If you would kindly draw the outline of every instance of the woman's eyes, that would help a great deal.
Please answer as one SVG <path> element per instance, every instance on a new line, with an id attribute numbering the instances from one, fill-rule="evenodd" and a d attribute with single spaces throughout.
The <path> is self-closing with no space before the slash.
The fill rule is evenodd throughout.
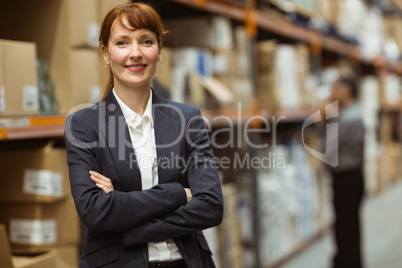
<path id="1" fill-rule="evenodd" d="M 125 41 L 117 41 L 116 44 L 118 46 L 123 46 L 127 44 L 127 42 Z"/>
<path id="2" fill-rule="evenodd" d="M 147 45 L 152 45 L 154 42 L 152 40 L 146 39 L 148 40 L 144 40 L 143 43 Z"/>
<path id="3" fill-rule="evenodd" d="M 141 43 L 145 45 L 149 45 L 149 46 L 154 44 L 154 41 L 150 39 L 147 39 L 141 42 Z M 117 41 L 116 44 L 118 46 L 124 46 L 128 45 L 129 42 L 121 40 L 122 41 Z"/>

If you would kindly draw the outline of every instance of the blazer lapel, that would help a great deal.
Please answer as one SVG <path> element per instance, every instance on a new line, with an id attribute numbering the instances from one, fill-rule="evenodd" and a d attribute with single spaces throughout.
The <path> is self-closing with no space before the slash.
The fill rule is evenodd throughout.
<path id="1" fill-rule="evenodd" d="M 109 148 L 115 164 L 118 175 L 119 184 L 124 185 L 124 189 L 128 191 L 131 190 L 135 190 L 139 191 L 142 190 L 141 177 L 140 171 L 137 163 L 128 128 L 121 109 L 117 101 L 114 96 L 112 90 L 100 105 L 105 106 L 100 108 L 104 110 L 105 118 L 105 126 L 104 124 L 106 144 Z"/>
<path id="2" fill-rule="evenodd" d="M 158 163 L 158 176 L 160 184 L 170 182 L 172 178 L 178 179 L 174 173 L 177 173 L 182 163 L 180 158 L 180 142 L 184 133 L 184 124 L 180 120 L 179 110 L 176 110 L 165 101 L 153 92 L 153 100 L 154 126 L 156 147 Z M 177 115 L 173 118 L 172 114 Z"/>

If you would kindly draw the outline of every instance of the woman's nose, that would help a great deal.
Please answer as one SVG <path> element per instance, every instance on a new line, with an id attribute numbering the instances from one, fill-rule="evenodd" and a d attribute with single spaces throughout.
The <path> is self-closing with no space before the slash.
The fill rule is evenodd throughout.
<path id="1" fill-rule="evenodd" d="M 129 57 L 132 58 L 138 58 L 142 57 L 142 53 L 139 45 L 135 44 L 130 47 L 130 53 Z"/>

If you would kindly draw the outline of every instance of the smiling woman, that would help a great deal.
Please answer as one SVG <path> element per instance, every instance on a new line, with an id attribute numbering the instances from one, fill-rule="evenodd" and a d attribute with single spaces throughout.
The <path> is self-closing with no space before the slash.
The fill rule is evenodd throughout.
<path id="1" fill-rule="evenodd" d="M 159 60 L 159 49 L 155 33 L 147 29 L 134 29 L 128 30 L 128 20 L 124 19 L 121 26 L 116 20 L 113 26 L 107 46 L 102 45 L 102 52 L 104 60 L 109 66 L 113 74 L 114 88 L 115 93 L 122 98 L 124 94 L 131 92 L 139 94 L 144 92 L 144 97 L 149 98 L 150 81 L 155 73 L 157 64 Z M 130 107 L 133 111 L 136 106 L 135 104 Z M 142 115 L 144 110 L 136 112 Z"/>
<path id="2" fill-rule="evenodd" d="M 102 100 L 93 106 L 67 116 L 65 127 L 65 136 L 71 188 L 77 211 L 82 221 L 88 228 L 87 238 L 80 262 L 80 268 L 106 267 L 111 268 L 133 267 L 140 268 L 154 267 L 205 268 L 215 267 L 211 257 L 211 252 L 201 230 L 220 224 L 223 216 L 223 200 L 220 179 L 215 165 L 209 137 L 199 108 L 169 101 L 158 96 L 151 88 L 151 81 L 156 69 L 166 32 L 159 16 L 152 7 L 144 4 L 134 3 L 118 5 L 105 16 L 99 39 L 102 56 L 109 69 L 110 77 Z M 158 159 L 180 159 L 183 165 L 161 163 Z"/>
<path id="3" fill-rule="evenodd" d="M 156 44 L 158 48 L 158 52 L 159 54 L 162 48 L 162 44 L 165 39 L 168 32 L 164 29 L 163 24 L 159 16 L 154 9 L 144 4 L 137 3 L 135 6 L 121 5 L 115 8 L 107 14 L 103 22 L 100 32 L 99 41 L 103 56 L 105 56 L 105 49 L 107 50 L 109 46 L 113 31 L 116 26 L 119 26 L 120 30 L 125 30 L 125 33 L 129 33 L 128 39 L 133 31 L 137 29 L 148 30 L 148 34 L 151 34 L 151 37 L 156 38 Z M 104 90 L 103 99 L 107 96 L 114 84 L 113 75 L 112 71 L 109 67 L 109 78 Z M 119 44 L 124 44 L 125 40 L 121 40 Z M 147 43 L 151 41 L 150 39 Z"/>

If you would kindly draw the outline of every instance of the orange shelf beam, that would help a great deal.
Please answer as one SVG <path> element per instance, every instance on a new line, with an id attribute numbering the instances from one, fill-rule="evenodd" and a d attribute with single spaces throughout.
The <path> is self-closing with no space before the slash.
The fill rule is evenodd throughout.
<path id="1" fill-rule="evenodd" d="M 172 2 L 178 3 L 195 8 L 205 11 L 213 13 L 213 14 L 225 16 L 225 17 L 241 21 L 246 21 L 246 12 L 244 8 L 235 5 L 228 2 L 221 1 L 205 0 L 169 0 Z"/>
<path id="2" fill-rule="evenodd" d="M 62 137 L 64 134 L 64 128 L 65 116 L 16 116 L 14 117 L 0 117 L 0 140 L 30 139 L 31 138 L 41 138 Z"/>

